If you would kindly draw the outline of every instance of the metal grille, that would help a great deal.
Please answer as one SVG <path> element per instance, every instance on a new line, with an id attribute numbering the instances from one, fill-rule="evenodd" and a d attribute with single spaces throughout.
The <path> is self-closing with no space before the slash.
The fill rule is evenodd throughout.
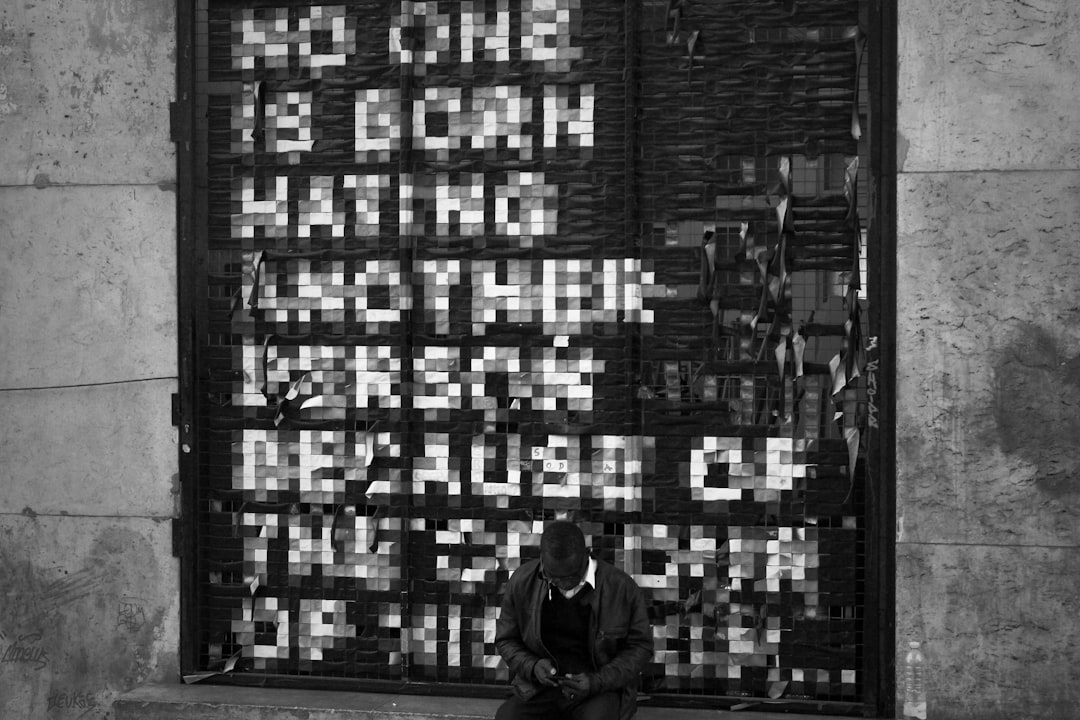
<path id="1" fill-rule="evenodd" d="M 629 571 L 649 593 L 656 644 L 644 689 L 658 695 L 861 702 L 864 693 L 866 344 L 864 162 L 860 5 L 856 0 L 626 3 L 621 0 L 476 0 L 472 2 L 221 2 L 207 3 L 199 102 L 205 107 L 205 295 L 199 357 L 198 643 L 201 668 L 230 674 L 501 685 L 509 678 L 494 649 L 494 624 L 503 584 L 523 559 L 536 556 L 543 523 L 559 516 L 580 522 L 597 554 Z"/>

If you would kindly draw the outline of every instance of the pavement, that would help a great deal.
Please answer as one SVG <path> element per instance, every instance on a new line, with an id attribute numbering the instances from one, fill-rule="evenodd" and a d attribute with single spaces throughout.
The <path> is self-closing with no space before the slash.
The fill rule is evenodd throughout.
<path id="1" fill-rule="evenodd" d="M 501 700 L 488 697 L 471 697 L 254 687 L 197 683 L 187 684 L 146 684 L 119 697 L 113 704 L 113 717 L 119 720 L 491 720 Z M 765 705 L 755 705 L 740 712 L 707 708 L 678 708 L 644 705 L 639 708 L 635 720 L 827 720 L 828 716 L 769 711 Z"/>

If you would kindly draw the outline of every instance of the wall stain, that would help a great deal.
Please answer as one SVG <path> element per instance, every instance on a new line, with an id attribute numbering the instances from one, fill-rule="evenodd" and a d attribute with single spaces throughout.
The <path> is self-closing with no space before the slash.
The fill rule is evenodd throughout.
<path id="1" fill-rule="evenodd" d="M 100 568 L 86 568 L 72 572 L 60 567 L 42 570 L 25 561 L 14 560 L 0 553 L 0 576 L 5 578 L 4 589 L 0 594 L 0 616 L 8 626 L 47 626 L 70 605 L 99 592 L 107 583 L 107 571 Z"/>
<path id="2" fill-rule="evenodd" d="M 151 2 L 140 0 L 100 0 L 90 5 L 85 27 L 89 46 L 106 55 L 128 55 L 148 37 L 171 32 L 171 4 L 166 0 L 155 0 Z"/>
<path id="3" fill-rule="evenodd" d="M 116 696 L 150 679 L 160 680 L 178 670 L 170 655 L 161 652 L 171 644 L 166 635 L 166 609 L 170 601 L 159 596 L 163 570 L 146 534 L 124 527 L 105 527 L 92 534 L 90 543 L 62 566 L 39 561 L 43 534 L 53 532 L 38 519 L 23 519 L 0 532 L 0 666 L 0 717 L 55 717 L 108 718 Z M 44 555 L 48 557 L 50 544 L 45 542 Z"/>
<path id="4" fill-rule="evenodd" d="M 897 172 L 903 173 L 907 157 L 910 147 L 910 143 L 903 134 L 902 132 L 897 131 L 897 137 L 896 144 L 897 152 Z"/>
<path id="5" fill-rule="evenodd" d="M 1015 338 L 1001 349 L 994 360 L 994 413 L 998 444 L 1004 452 L 1018 456 L 1036 468 L 1035 484 L 1040 490 L 1054 496 L 1080 495 L 1080 452 L 1077 439 L 1080 435 L 1080 354 L 1070 354 L 1063 342 L 1044 328 L 1034 325 L 1025 325 Z"/>
<path id="6" fill-rule="evenodd" d="M 13 115 L 18 109 L 18 105 L 8 99 L 8 89 L 6 84 L 0 82 L 0 115 Z"/>

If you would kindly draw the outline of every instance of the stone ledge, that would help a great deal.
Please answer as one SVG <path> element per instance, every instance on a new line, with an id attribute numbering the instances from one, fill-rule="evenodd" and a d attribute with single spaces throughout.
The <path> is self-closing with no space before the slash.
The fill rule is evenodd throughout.
<path id="1" fill-rule="evenodd" d="M 113 704 L 113 714 L 116 720 L 437 720 L 491 720 L 501 700 L 496 699 L 422 695 L 312 690 L 198 684 L 190 685 L 151 684 L 142 686 L 119 697 Z M 635 720 L 798 720 L 826 720 L 839 717 L 753 710 L 738 712 L 720 710 L 640 706 Z"/>

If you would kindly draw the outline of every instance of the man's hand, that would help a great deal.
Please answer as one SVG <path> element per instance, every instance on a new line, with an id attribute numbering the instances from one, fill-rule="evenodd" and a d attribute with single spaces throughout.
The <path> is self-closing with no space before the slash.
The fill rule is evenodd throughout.
<path id="1" fill-rule="evenodd" d="M 536 679 L 541 685 L 549 687 L 554 687 L 558 685 L 556 677 L 556 670 L 552 662 L 548 659 L 542 658 L 535 663 L 533 671 Z"/>
<path id="2" fill-rule="evenodd" d="M 583 700 L 591 695 L 593 691 L 593 684 L 588 674 L 582 673 L 580 674 L 569 674 L 559 680 L 559 684 L 563 694 L 566 698 L 572 701 L 578 701 Z"/>

